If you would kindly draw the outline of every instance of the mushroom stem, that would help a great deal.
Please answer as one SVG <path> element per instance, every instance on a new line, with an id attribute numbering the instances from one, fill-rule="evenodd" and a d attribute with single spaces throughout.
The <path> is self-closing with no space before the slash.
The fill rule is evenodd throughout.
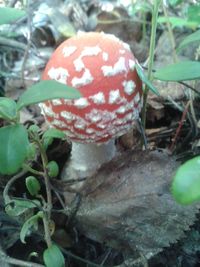
<path id="1" fill-rule="evenodd" d="M 72 146 L 71 157 L 70 161 L 67 164 L 64 170 L 62 177 L 63 180 L 70 179 L 74 179 L 86 177 L 93 175 L 96 171 L 102 164 L 107 162 L 111 160 L 114 156 L 116 152 L 115 143 L 114 139 L 109 141 L 109 142 L 101 144 L 87 144 L 72 142 Z"/>

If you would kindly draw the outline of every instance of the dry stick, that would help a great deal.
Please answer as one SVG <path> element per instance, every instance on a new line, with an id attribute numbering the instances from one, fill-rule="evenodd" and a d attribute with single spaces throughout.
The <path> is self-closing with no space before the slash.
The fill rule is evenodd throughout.
<path id="1" fill-rule="evenodd" d="M 179 120 L 179 125 L 177 129 L 175 134 L 174 139 L 169 149 L 171 152 L 173 151 L 177 138 L 180 133 L 181 129 L 183 125 L 183 121 L 185 120 L 190 104 L 190 99 L 187 103 L 182 115 L 180 122 Z"/>
<path id="2" fill-rule="evenodd" d="M 92 262 L 86 259 L 79 257 L 81 256 L 76 256 L 76 255 L 67 250 L 62 248 L 62 250 L 63 254 L 68 255 L 66 256 L 71 257 L 79 261 L 87 264 L 87 266 L 99 267 L 103 267 L 103 266 Z"/>
<path id="3" fill-rule="evenodd" d="M 180 81 L 177 82 L 182 85 L 183 85 L 188 88 L 192 90 L 199 95 L 200 95 L 200 92 L 195 88 L 184 82 Z"/>

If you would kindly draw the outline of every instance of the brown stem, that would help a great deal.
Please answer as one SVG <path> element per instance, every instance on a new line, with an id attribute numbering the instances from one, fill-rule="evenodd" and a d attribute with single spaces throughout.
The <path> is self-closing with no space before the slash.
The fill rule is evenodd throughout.
<path id="1" fill-rule="evenodd" d="M 181 119 L 179 123 L 179 125 L 176 131 L 174 139 L 169 149 L 171 151 L 173 151 L 177 138 L 180 133 L 181 129 L 183 125 L 183 121 L 185 120 L 190 104 L 190 102 L 189 100 L 183 112 Z"/>

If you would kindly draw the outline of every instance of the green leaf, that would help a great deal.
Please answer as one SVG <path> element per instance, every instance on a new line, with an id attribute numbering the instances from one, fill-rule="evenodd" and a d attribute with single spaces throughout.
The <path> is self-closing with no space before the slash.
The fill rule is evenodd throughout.
<path id="1" fill-rule="evenodd" d="M 147 84 L 146 85 L 149 89 L 150 90 L 155 94 L 159 96 L 159 93 L 157 89 L 148 79 L 145 75 L 144 72 L 141 67 L 138 63 L 135 64 L 138 75 L 143 82 L 143 83 Z"/>
<path id="2" fill-rule="evenodd" d="M 197 31 L 189 35 L 182 41 L 177 49 L 178 52 L 185 47 L 191 44 L 191 43 L 199 41 L 200 43 L 200 30 Z"/>
<path id="3" fill-rule="evenodd" d="M 66 135 L 60 130 L 53 128 L 51 128 L 47 130 L 43 135 L 43 139 L 48 138 L 53 138 L 62 139 L 66 138 Z"/>
<path id="4" fill-rule="evenodd" d="M 162 23 L 160 24 L 167 23 L 169 21 L 171 23 L 172 27 L 186 27 L 194 29 L 194 28 L 198 27 L 198 23 L 197 22 L 189 21 L 185 20 L 187 19 L 176 17 L 165 17 L 162 16 L 158 17 L 158 23 Z"/>
<path id="5" fill-rule="evenodd" d="M 38 226 L 38 220 L 43 217 L 43 212 L 41 211 L 40 210 L 37 214 L 31 217 L 26 221 L 25 222 L 22 227 L 20 233 L 20 239 L 22 243 L 26 243 L 25 241 L 25 237 L 30 234 L 32 229 L 33 229 L 37 230 Z"/>
<path id="6" fill-rule="evenodd" d="M 51 137 L 45 137 L 47 138 L 43 138 L 43 145 L 45 150 L 47 150 L 48 147 L 52 144 L 54 139 Z"/>
<path id="7" fill-rule="evenodd" d="M 59 247 L 54 244 L 52 246 L 48 248 L 44 251 L 43 256 L 44 262 L 46 267 L 64 267 L 65 265 L 65 260 L 63 255 Z"/>
<path id="8" fill-rule="evenodd" d="M 6 213 L 10 216 L 18 216 L 22 214 L 28 210 L 42 205 L 40 203 L 38 200 L 35 200 L 29 201 L 25 199 L 23 200 L 14 199 L 13 201 L 8 200 L 10 201 L 8 203 L 4 203 L 6 204 L 6 208 L 5 209 Z"/>
<path id="9" fill-rule="evenodd" d="M 54 178 L 52 177 L 56 177 L 59 173 L 59 168 L 58 164 L 54 161 L 50 161 L 47 166 L 48 173 L 49 177 Z"/>
<path id="10" fill-rule="evenodd" d="M 29 132 L 34 133 L 38 133 L 40 130 L 39 126 L 38 126 L 34 124 L 32 125 L 28 128 L 28 130 Z"/>
<path id="11" fill-rule="evenodd" d="M 16 124 L 17 125 L 12 125 L 0 128 L 0 139 L 1 143 L 0 148 L 0 173 L 9 175 L 15 173 L 21 168 L 24 161 L 27 155 L 28 148 L 29 144 L 28 136 L 26 128 L 22 125 Z"/>
<path id="12" fill-rule="evenodd" d="M 200 5 L 196 5 L 198 4 L 194 5 L 190 5 L 188 8 L 188 21 L 196 22 L 196 23 L 200 24 Z"/>
<path id="13" fill-rule="evenodd" d="M 37 145 L 34 143 L 30 143 L 27 150 L 27 155 L 26 159 L 29 160 L 34 160 L 37 154 Z"/>
<path id="14" fill-rule="evenodd" d="M 38 180 L 33 176 L 28 176 L 26 179 L 26 186 L 29 192 L 32 196 L 37 196 L 41 188 L 41 186 Z"/>
<path id="15" fill-rule="evenodd" d="M 191 80 L 195 80 L 200 78 L 200 62 L 192 61 L 185 61 L 181 62 L 169 65 L 158 70 L 154 73 L 154 78 L 159 80 L 166 81 L 178 81 Z"/>
<path id="16" fill-rule="evenodd" d="M 48 129 L 45 133 L 44 133 L 42 138 L 43 142 L 43 143 L 45 150 L 49 147 L 48 146 L 52 144 L 54 138 L 61 139 L 65 139 L 66 137 L 66 135 L 60 130 L 53 128 Z"/>
<path id="17" fill-rule="evenodd" d="M 19 9 L 7 7 L 1 7 L 0 10 L 0 25 L 3 24 L 8 24 L 13 22 L 25 16 L 26 15 L 25 11 Z"/>
<path id="18" fill-rule="evenodd" d="M 200 156 L 198 156 L 188 161 L 179 167 L 176 173 L 172 183 L 172 187 L 171 190 L 174 197 L 177 202 L 185 205 L 190 204 L 196 201 L 200 200 Z"/>
<path id="19" fill-rule="evenodd" d="M 7 119 L 7 120 L 11 120 L 16 119 L 17 115 L 17 113 L 16 102 L 13 100 L 9 98 L 5 97 L 0 97 L 0 118 Z"/>
<path id="20" fill-rule="evenodd" d="M 55 99 L 59 98 L 72 99 L 76 99 L 81 97 L 80 93 L 77 89 L 70 87 L 66 85 L 53 80 L 44 80 L 32 86 L 23 93 L 20 97 L 17 104 L 17 109 L 19 110 L 28 105 L 43 102 L 47 100 Z"/>

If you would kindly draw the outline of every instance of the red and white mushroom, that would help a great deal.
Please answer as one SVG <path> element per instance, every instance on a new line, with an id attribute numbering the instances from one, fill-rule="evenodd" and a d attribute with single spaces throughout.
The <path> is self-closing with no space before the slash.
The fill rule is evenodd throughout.
<path id="1" fill-rule="evenodd" d="M 60 45 L 55 51 L 47 64 L 42 78 L 46 80 L 52 79 L 76 88 L 81 92 L 82 97 L 76 100 L 57 99 L 43 103 L 40 106 L 47 122 L 52 126 L 66 133 L 72 142 L 72 156 L 68 168 L 76 172 L 78 177 L 84 176 L 90 174 L 103 163 L 108 161 L 114 157 L 115 153 L 114 139 L 122 135 L 128 131 L 139 117 L 139 113 L 141 109 L 142 83 L 136 72 L 135 66 L 136 60 L 130 49 L 129 45 L 123 42 L 113 35 L 103 33 L 91 32 L 89 33 L 82 33 L 67 40 Z"/>

